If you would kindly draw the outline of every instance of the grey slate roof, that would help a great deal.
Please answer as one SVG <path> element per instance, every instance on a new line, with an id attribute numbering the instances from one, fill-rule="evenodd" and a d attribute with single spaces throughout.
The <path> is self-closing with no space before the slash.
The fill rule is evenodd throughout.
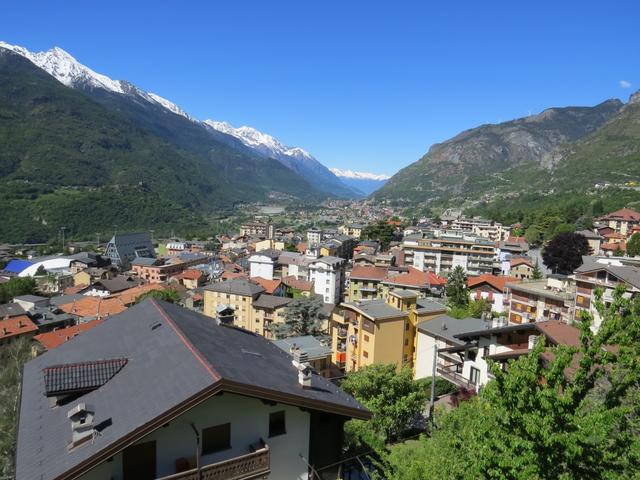
<path id="1" fill-rule="evenodd" d="M 8 316 L 10 317 L 15 316 L 22 315 L 26 313 L 24 309 L 20 305 L 16 303 L 9 303 L 5 304 L 0 304 L 0 320 Z"/>
<path id="2" fill-rule="evenodd" d="M 47 297 L 37 296 L 38 295 L 33 295 L 27 294 L 29 295 L 23 295 L 15 297 L 14 300 L 18 300 L 26 302 L 31 302 L 35 303 L 47 300 Z"/>
<path id="3" fill-rule="evenodd" d="M 584 256 L 583 259 L 583 264 L 574 271 L 577 273 L 586 273 L 594 271 L 603 270 L 608 272 L 623 281 L 636 288 L 640 288 L 640 268 L 629 265 L 612 265 L 604 263 L 600 263 L 593 257 Z"/>
<path id="4" fill-rule="evenodd" d="M 446 311 L 447 309 L 446 305 L 430 298 L 419 298 L 416 303 L 418 313 L 430 313 L 437 312 Z"/>
<path id="5" fill-rule="evenodd" d="M 73 294 L 61 295 L 55 296 L 50 298 L 50 304 L 56 306 L 63 305 L 68 303 L 72 303 L 77 300 L 81 299 L 85 297 L 84 295 L 77 293 L 79 294 Z"/>
<path id="6" fill-rule="evenodd" d="M 345 306 L 352 306 L 363 313 L 368 317 L 374 320 L 388 318 L 408 316 L 408 312 L 401 311 L 387 304 L 385 300 L 381 299 L 376 299 L 372 300 L 368 300 L 355 303 L 344 303 Z"/>
<path id="7" fill-rule="evenodd" d="M 166 415 L 188 405 L 191 399 L 208 392 L 227 391 L 338 414 L 366 418 L 370 415 L 366 409 L 332 383 L 314 374 L 311 388 L 304 389 L 298 384 L 297 369 L 292 365 L 290 356 L 264 338 L 244 330 L 218 325 L 210 318 L 178 306 L 155 300 L 148 300 L 106 320 L 102 324 L 28 362 L 24 368 L 17 448 L 17 480 L 49 480 L 57 478 L 104 451 L 115 453 L 112 448 L 124 448 L 120 441 L 133 434 L 129 441 L 135 441 L 148 428 L 159 426 L 170 419 Z M 86 393 L 63 407 L 51 408 L 45 393 L 44 369 L 58 365 L 87 362 L 116 358 L 128 359 L 127 364 L 100 388 Z M 72 433 L 66 413 L 81 402 L 91 405 L 95 423 L 112 422 L 94 440 L 72 450 L 66 449 Z M 255 368 L 258 357 L 260 368 Z"/>
<path id="8" fill-rule="evenodd" d="M 203 288 L 206 290 L 217 292 L 246 296 L 254 296 L 264 292 L 265 290 L 263 287 L 246 279 L 238 278 L 232 278 L 234 279 L 229 279 L 222 282 L 212 284 Z"/>
<path id="9" fill-rule="evenodd" d="M 325 358 L 333 353 L 331 347 L 324 345 L 317 339 L 310 335 L 302 336 L 290 337 L 272 342 L 276 345 L 288 354 L 289 354 L 292 347 L 300 348 L 301 352 L 307 352 L 309 361 L 310 360 Z"/>
<path id="10" fill-rule="evenodd" d="M 130 261 L 137 257 L 155 257 L 155 253 L 149 233 L 130 233 L 128 234 L 115 234 L 105 248 L 105 253 L 112 261 L 116 265 L 121 266 L 128 266 Z"/>
<path id="11" fill-rule="evenodd" d="M 264 250 L 258 251 L 252 254 L 251 256 L 265 256 L 273 260 L 278 260 L 282 252 L 280 250 L 270 249 L 266 249 Z"/>
<path id="12" fill-rule="evenodd" d="M 290 298 L 283 297 L 265 294 L 261 294 L 253 303 L 253 306 L 259 308 L 274 309 L 286 305 L 293 300 Z"/>
<path id="13" fill-rule="evenodd" d="M 418 331 L 433 336 L 441 338 L 453 344 L 463 344 L 465 343 L 456 337 L 469 332 L 473 332 L 481 330 L 486 327 L 487 323 L 483 320 L 478 318 L 469 317 L 462 319 L 458 319 L 445 315 L 440 315 L 430 320 L 420 322 L 417 326 Z"/>
<path id="14" fill-rule="evenodd" d="M 131 265 L 150 266 L 152 266 L 156 264 L 159 260 L 155 258 L 145 257 L 137 257 L 131 261 Z"/>

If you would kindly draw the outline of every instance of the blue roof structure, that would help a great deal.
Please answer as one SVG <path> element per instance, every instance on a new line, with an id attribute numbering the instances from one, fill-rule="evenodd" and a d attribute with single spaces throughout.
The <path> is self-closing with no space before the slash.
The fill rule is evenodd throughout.
<path id="1" fill-rule="evenodd" d="M 32 265 L 34 264 L 26 260 L 17 259 L 13 259 L 5 266 L 4 271 L 11 273 L 18 274 L 20 273 Z"/>

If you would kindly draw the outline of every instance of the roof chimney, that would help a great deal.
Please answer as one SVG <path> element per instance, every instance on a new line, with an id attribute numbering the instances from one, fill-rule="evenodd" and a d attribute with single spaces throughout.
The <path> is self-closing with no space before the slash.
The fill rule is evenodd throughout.
<path id="1" fill-rule="evenodd" d="M 93 421 L 95 415 L 84 402 L 83 401 L 67 412 L 67 418 L 71 421 L 72 437 L 71 442 L 68 446 L 69 450 L 76 447 L 92 438 L 94 434 L 94 426 Z"/>
<path id="2" fill-rule="evenodd" d="M 310 388 L 312 379 L 312 370 L 308 362 L 308 356 L 307 352 L 303 352 L 298 347 L 293 354 L 294 360 L 293 358 L 292 363 L 298 370 L 298 381 L 301 387 L 306 388 Z"/>

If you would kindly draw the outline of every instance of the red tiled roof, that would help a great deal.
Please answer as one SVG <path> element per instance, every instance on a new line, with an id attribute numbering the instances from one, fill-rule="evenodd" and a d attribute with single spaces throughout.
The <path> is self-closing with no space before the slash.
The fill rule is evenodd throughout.
<path id="1" fill-rule="evenodd" d="M 351 279 L 374 280 L 380 280 L 384 279 L 387 275 L 388 269 L 384 267 L 366 266 L 358 265 L 354 266 L 350 276 Z"/>
<path id="2" fill-rule="evenodd" d="M 580 338 L 580 330 L 577 328 L 560 321 L 554 320 L 545 321 L 536 323 L 536 328 L 542 332 L 547 338 L 557 345 L 563 345 L 575 347 L 581 347 Z"/>
<path id="3" fill-rule="evenodd" d="M 282 284 L 281 280 L 270 280 L 260 277 L 252 277 L 251 280 L 264 288 L 267 294 L 273 295 Z"/>
<path id="4" fill-rule="evenodd" d="M 65 288 L 63 292 L 65 295 L 76 294 L 87 287 L 89 285 L 79 285 L 75 286 L 72 286 Z"/>
<path id="5" fill-rule="evenodd" d="M 396 285 L 400 285 L 413 287 L 436 286 L 442 286 L 446 284 L 446 279 L 437 275 L 434 273 L 429 271 L 425 272 L 419 270 L 413 267 L 408 267 L 408 271 L 409 272 L 394 276 L 388 276 L 385 280 L 386 283 L 391 283 Z"/>
<path id="6" fill-rule="evenodd" d="M 473 289 L 480 286 L 485 283 L 502 292 L 504 291 L 507 283 L 516 283 L 521 281 L 517 278 L 506 276 L 499 276 L 488 274 L 484 274 L 476 277 L 469 277 L 467 282 L 470 289 Z"/>
<path id="7" fill-rule="evenodd" d="M 524 264 L 532 268 L 534 268 L 534 264 L 532 262 L 529 258 L 519 257 L 515 258 L 510 259 L 510 266 L 511 268 Z"/>
<path id="8" fill-rule="evenodd" d="M 222 279 L 227 280 L 225 279 L 244 278 L 248 278 L 247 274 L 245 273 L 240 272 L 224 271 L 221 276 Z"/>
<path id="9" fill-rule="evenodd" d="M 296 246 L 296 250 L 300 253 L 305 253 L 307 249 L 307 243 L 303 242 L 299 242 Z"/>
<path id="10" fill-rule="evenodd" d="M 607 239 L 619 239 L 621 240 L 625 238 L 624 236 L 617 232 L 608 232 L 604 234 L 603 237 Z"/>
<path id="11" fill-rule="evenodd" d="M 298 290 L 305 291 L 311 291 L 313 288 L 313 283 L 309 281 L 304 280 L 300 280 L 292 276 L 287 276 L 282 279 L 282 282 L 287 286 Z"/>
<path id="12" fill-rule="evenodd" d="M 38 328 L 27 315 L 20 315 L 0 320 L 0 339 L 3 339 L 15 336 L 36 332 Z"/>
<path id="13" fill-rule="evenodd" d="M 626 251 L 626 245 L 623 241 L 619 243 L 604 243 L 601 245 L 601 249 L 607 251 L 611 251 L 613 252 L 618 250 L 619 249 L 622 251 Z"/>
<path id="14" fill-rule="evenodd" d="M 509 243 L 517 243 L 521 244 L 526 243 L 524 236 L 509 236 L 506 242 Z"/>
<path id="15" fill-rule="evenodd" d="M 606 215 L 602 218 L 606 220 L 611 220 L 634 221 L 640 221 L 640 213 L 628 208 L 622 208 L 622 209 L 612 212 Z"/>
<path id="16" fill-rule="evenodd" d="M 191 269 L 189 269 L 184 271 L 179 274 L 174 276 L 174 278 L 181 279 L 195 280 L 199 280 L 203 277 L 203 272 L 199 270 Z"/>
<path id="17" fill-rule="evenodd" d="M 67 304 L 60 305 L 59 308 L 66 313 L 72 314 L 81 317 L 102 317 L 114 315 L 122 312 L 127 309 L 120 299 L 111 297 L 109 298 L 104 298 L 88 296 Z"/>
<path id="18" fill-rule="evenodd" d="M 120 300 L 124 305 L 129 306 L 134 303 L 139 296 L 150 291 L 155 290 L 163 290 L 167 288 L 164 284 L 153 283 L 155 284 L 145 284 L 134 287 L 115 294 L 112 298 Z"/>
<path id="19" fill-rule="evenodd" d="M 104 320 L 98 319 L 77 325 L 64 328 L 41 334 L 35 336 L 34 339 L 41 343 L 48 351 L 59 346 L 78 335 L 99 325 Z"/>

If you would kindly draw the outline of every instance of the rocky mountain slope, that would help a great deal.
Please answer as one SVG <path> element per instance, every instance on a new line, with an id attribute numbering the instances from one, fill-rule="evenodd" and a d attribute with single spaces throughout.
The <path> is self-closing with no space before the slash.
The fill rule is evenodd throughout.
<path id="1" fill-rule="evenodd" d="M 120 230 L 138 228 L 166 229 L 203 226 L 202 216 L 240 202 L 261 201 L 271 198 L 317 201 L 324 195 L 294 172 L 275 160 L 256 155 L 247 149 L 233 148 L 198 124 L 179 114 L 174 113 L 156 101 L 150 102 L 138 95 L 124 95 L 116 91 L 95 86 L 93 77 L 85 78 L 78 88 L 69 88 L 20 54 L 0 47 L 0 202 L 3 220 L 0 224 L 0 241 L 41 241 L 54 237 L 63 225 L 71 236 L 111 232 L 115 225 Z"/>
<path id="2" fill-rule="evenodd" d="M 566 146 L 593 134 L 623 111 L 623 103 L 618 100 L 608 100 L 593 107 L 578 107 L 550 108 L 539 114 L 502 123 L 485 125 L 466 131 L 447 141 L 432 146 L 426 155 L 416 162 L 398 172 L 386 185 L 374 193 L 375 199 L 414 203 L 422 202 L 446 204 L 466 199 L 490 198 L 494 195 L 519 193 L 533 185 L 532 178 L 549 178 L 549 172 L 558 172 L 558 184 L 563 184 L 562 168 L 571 152 Z"/>

